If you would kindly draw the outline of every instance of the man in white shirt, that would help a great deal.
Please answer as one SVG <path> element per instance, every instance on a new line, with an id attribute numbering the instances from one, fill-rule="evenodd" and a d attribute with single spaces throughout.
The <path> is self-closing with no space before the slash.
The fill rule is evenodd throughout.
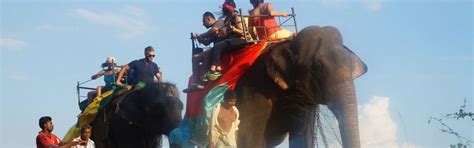
<path id="1" fill-rule="evenodd" d="M 93 128 L 89 125 L 83 125 L 85 126 L 81 127 L 81 136 L 74 139 L 72 140 L 79 142 L 79 145 L 73 146 L 70 148 L 95 148 L 95 143 L 90 139 L 91 133 L 91 129 Z"/>
<path id="2" fill-rule="evenodd" d="M 214 108 L 210 120 L 209 118 L 210 123 L 209 132 L 209 148 L 237 148 L 238 127 L 240 122 L 239 117 L 239 110 L 235 107 L 236 101 L 236 93 L 232 90 L 227 90 L 224 96 L 224 101 L 220 104 L 219 104 Z"/>

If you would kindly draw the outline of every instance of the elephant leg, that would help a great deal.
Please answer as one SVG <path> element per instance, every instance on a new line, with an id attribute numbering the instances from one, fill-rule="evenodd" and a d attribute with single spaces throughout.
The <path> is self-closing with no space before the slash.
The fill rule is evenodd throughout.
<path id="1" fill-rule="evenodd" d="M 95 146 L 98 147 L 104 148 L 108 148 L 115 147 L 111 144 L 113 143 L 111 138 L 110 137 L 111 133 L 110 132 L 110 119 L 113 118 L 114 113 L 113 112 L 111 108 L 112 107 L 107 107 L 100 112 L 99 112 L 93 122 L 89 124 L 93 127 L 93 133 L 92 131 L 91 139 L 95 142 Z"/>
<path id="2" fill-rule="evenodd" d="M 146 143 L 147 147 L 152 148 L 160 148 L 162 147 L 162 143 L 161 142 L 162 136 L 160 135 L 148 135 L 147 133 L 146 139 Z"/>
<path id="3" fill-rule="evenodd" d="M 314 108 L 312 109 L 308 109 L 310 110 L 300 112 L 301 116 L 297 116 L 298 118 L 292 120 L 292 121 L 289 133 L 289 147 L 292 148 L 314 148 L 314 140 L 313 135 L 314 137 L 315 115 Z"/>
<path id="4" fill-rule="evenodd" d="M 114 145 L 118 148 L 126 148 L 139 147 L 143 148 L 147 147 L 146 141 L 143 139 L 146 139 L 144 132 L 139 128 L 131 124 L 127 121 L 122 119 L 114 119 L 111 123 L 111 129 L 113 134 L 112 136 L 113 140 L 115 143 Z"/>
<path id="5" fill-rule="evenodd" d="M 339 84 L 329 91 L 331 92 L 329 100 L 328 105 L 329 109 L 333 112 L 339 123 L 341 138 L 344 147 L 352 148 L 356 148 L 360 147 L 359 131 L 358 126 L 358 113 L 356 96 L 353 81 L 350 80 Z"/>
<path id="6" fill-rule="evenodd" d="M 265 138 L 264 134 L 266 125 L 270 115 L 272 104 L 270 100 L 265 98 L 262 94 L 252 92 L 252 88 L 246 87 L 241 87 L 238 91 L 237 95 L 238 95 L 237 107 L 240 112 L 240 121 L 238 139 L 238 146 L 246 148 L 261 148 L 265 147 Z"/>

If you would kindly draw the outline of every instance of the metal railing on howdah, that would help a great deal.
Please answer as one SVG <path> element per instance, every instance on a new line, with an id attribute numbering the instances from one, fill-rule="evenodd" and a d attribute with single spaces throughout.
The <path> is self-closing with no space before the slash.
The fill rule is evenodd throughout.
<path id="1" fill-rule="evenodd" d="M 79 108 L 81 103 L 81 98 L 87 98 L 87 94 L 86 96 L 82 96 L 81 94 L 81 90 L 90 90 L 95 91 L 98 89 L 94 88 L 81 86 L 93 80 L 95 79 L 90 78 L 92 79 L 87 80 L 83 82 L 81 82 L 77 81 L 76 89 L 78 98 L 78 102 Z M 116 71 L 115 70 L 115 68 L 121 68 L 121 66 L 113 66 L 112 71 Z M 114 74 L 112 74 L 114 78 L 114 84 L 115 82 L 115 76 L 116 78 L 115 72 L 112 73 Z M 125 76 L 125 83 L 127 78 Z"/>
<path id="2" fill-rule="evenodd" d="M 281 17 L 279 16 L 274 16 L 278 18 L 278 22 L 279 22 L 278 26 L 264 26 L 261 24 L 263 22 L 259 22 L 260 24 L 257 26 L 252 26 L 253 28 L 251 29 L 262 28 L 282 27 L 293 27 L 296 34 L 298 31 L 296 18 L 296 14 L 295 11 L 293 7 L 291 7 L 291 14 L 288 14 L 288 18 L 284 18 L 286 19 L 282 22 L 281 21 Z M 248 23 L 246 21 L 245 23 L 245 18 L 260 17 L 267 17 L 271 15 L 243 15 L 243 13 L 242 9 L 239 9 L 239 15 L 240 15 L 243 28 L 244 36 L 247 42 L 259 42 L 262 40 L 260 39 L 253 39 L 250 34 L 249 28 L 247 28 Z M 288 22 L 289 20 L 293 20 L 293 24 L 291 25 L 282 25 Z M 265 31 L 265 36 L 268 36 L 267 31 L 266 29 L 262 29 Z"/>

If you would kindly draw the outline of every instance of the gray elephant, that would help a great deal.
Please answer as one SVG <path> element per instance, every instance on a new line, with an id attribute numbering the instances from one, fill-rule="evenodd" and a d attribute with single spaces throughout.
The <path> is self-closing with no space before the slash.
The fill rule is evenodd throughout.
<path id="1" fill-rule="evenodd" d="M 323 104 L 328 106 L 338 120 L 343 147 L 360 147 L 357 102 L 353 80 L 367 72 L 367 67 L 353 52 L 343 45 L 342 38 L 338 30 L 333 27 L 325 27 L 311 26 L 302 30 L 292 40 L 270 45 L 264 52 L 246 72 L 239 81 L 235 89 L 238 95 L 237 106 L 241 112 L 241 122 L 238 140 L 239 147 L 267 147 L 279 145 L 289 133 L 290 147 L 313 147 L 314 113 L 318 104 Z"/>
<path id="2" fill-rule="evenodd" d="M 179 98 L 179 92 L 175 85 L 170 83 L 158 83 L 156 84 L 148 84 L 141 90 L 134 90 L 127 94 L 122 95 L 112 99 L 112 100 L 103 111 L 99 113 L 95 120 L 91 125 L 93 126 L 92 139 L 96 142 L 96 146 L 98 147 L 131 148 L 152 148 L 161 147 L 161 139 L 162 135 L 168 135 L 172 129 L 177 128 L 182 120 L 181 112 L 183 108 L 183 105 Z M 170 145 L 170 147 L 181 147 L 178 145 Z"/>

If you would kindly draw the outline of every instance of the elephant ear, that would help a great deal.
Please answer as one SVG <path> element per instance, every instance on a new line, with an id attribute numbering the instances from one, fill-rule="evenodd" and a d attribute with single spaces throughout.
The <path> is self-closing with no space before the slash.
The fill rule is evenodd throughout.
<path id="1" fill-rule="evenodd" d="M 350 54 L 353 64 L 352 78 L 355 79 L 366 73 L 368 70 L 368 69 L 365 63 L 351 50 L 348 47 L 344 46 L 344 47 Z"/>
<path id="2" fill-rule="evenodd" d="M 294 59 L 294 54 L 289 49 L 290 42 L 286 41 L 288 42 L 277 43 L 279 44 L 274 44 L 268 47 L 269 53 L 266 60 L 266 69 L 268 74 L 272 79 L 281 89 L 286 90 L 292 85 L 292 81 L 290 81 L 292 64 Z"/>

